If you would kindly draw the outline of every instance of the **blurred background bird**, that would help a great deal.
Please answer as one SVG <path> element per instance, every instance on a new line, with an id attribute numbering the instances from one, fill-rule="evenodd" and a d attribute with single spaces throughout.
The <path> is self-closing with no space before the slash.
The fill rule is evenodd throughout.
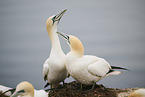
<path id="1" fill-rule="evenodd" d="M 48 93 L 44 92 L 46 91 L 42 89 L 40 90 L 35 90 L 32 84 L 26 81 L 22 81 L 24 82 L 20 82 L 16 87 L 17 88 L 11 88 L 4 86 L 0 86 L 0 92 L 1 90 L 3 94 L 9 97 L 48 97 Z"/>

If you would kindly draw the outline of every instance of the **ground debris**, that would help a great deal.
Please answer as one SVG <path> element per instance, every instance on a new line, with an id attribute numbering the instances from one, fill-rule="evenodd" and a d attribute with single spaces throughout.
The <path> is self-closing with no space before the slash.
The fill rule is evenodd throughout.
<path id="1" fill-rule="evenodd" d="M 74 81 L 70 83 L 66 83 L 65 86 L 59 85 L 59 87 L 57 89 L 49 90 L 49 94 L 48 97 L 128 97 L 129 94 L 134 91 L 138 89 L 141 89 L 139 88 L 129 88 L 121 89 L 115 88 L 117 89 L 113 88 L 109 88 L 102 85 L 103 84 L 97 85 L 97 83 L 92 91 L 91 87 L 92 89 L 92 85 L 83 85 L 83 89 L 80 89 L 81 85 L 82 84 L 80 84 L 75 81 Z M 4 95 L 3 95 L 1 91 L 0 93 L 0 97 L 9 97 Z"/>
<path id="2" fill-rule="evenodd" d="M 80 87 L 81 85 L 75 81 L 74 82 L 68 83 L 65 84 L 65 86 L 61 86 L 61 85 L 56 89 L 49 91 L 49 97 L 118 97 L 118 94 L 123 92 L 123 93 L 128 91 L 130 90 L 124 89 L 119 89 L 107 88 L 101 84 L 102 85 L 97 85 L 97 83 L 92 91 L 91 87 L 92 89 L 92 85 L 83 85 L 83 89 L 80 89 Z M 123 95 L 122 97 L 124 97 Z"/>

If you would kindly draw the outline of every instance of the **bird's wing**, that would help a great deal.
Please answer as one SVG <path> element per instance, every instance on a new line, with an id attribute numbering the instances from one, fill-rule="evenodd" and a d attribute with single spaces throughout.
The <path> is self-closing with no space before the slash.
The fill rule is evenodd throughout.
<path id="1" fill-rule="evenodd" d="M 49 67 L 48 63 L 49 59 L 47 59 L 43 65 L 43 77 L 45 82 L 47 80 L 47 76 L 49 71 Z"/>
<path id="2" fill-rule="evenodd" d="M 91 74 L 96 76 L 101 77 L 105 76 L 107 73 L 111 68 L 109 64 L 106 60 L 102 59 L 99 60 L 93 63 L 88 66 L 88 70 Z"/>
<path id="3" fill-rule="evenodd" d="M 3 92 L 8 90 L 11 89 L 12 89 L 12 88 L 1 85 L 0 86 L 0 91 L 4 91 Z"/>
<path id="4" fill-rule="evenodd" d="M 48 97 L 48 93 L 47 93 L 43 90 L 34 90 L 34 97 Z"/>
<path id="5" fill-rule="evenodd" d="M 13 91 L 10 90 L 14 90 L 12 88 L 1 85 L 0 86 L 0 91 L 4 94 L 8 96 L 12 95 Z"/>

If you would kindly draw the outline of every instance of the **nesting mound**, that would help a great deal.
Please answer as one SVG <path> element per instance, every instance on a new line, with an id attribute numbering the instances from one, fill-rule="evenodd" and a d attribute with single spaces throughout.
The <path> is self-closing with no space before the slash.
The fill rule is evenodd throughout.
<path id="1" fill-rule="evenodd" d="M 66 85 L 64 86 L 60 86 L 56 89 L 49 91 L 49 97 L 121 97 L 128 96 L 132 91 L 137 89 L 138 88 L 134 89 L 136 88 L 132 89 L 134 88 L 128 89 L 119 89 L 107 88 L 102 85 L 103 84 L 99 85 L 96 84 L 93 90 L 91 89 L 92 87 L 92 85 L 83 85 L 83 89 L 80 90 L 80 86 L 81 86 L 80 84 L 74 81 L 74 82 L 64 84 Z"/>

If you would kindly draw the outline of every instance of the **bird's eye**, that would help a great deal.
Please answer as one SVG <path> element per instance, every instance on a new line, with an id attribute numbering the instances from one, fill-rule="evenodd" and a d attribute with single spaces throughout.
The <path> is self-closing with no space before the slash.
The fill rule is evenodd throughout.
<path id="1" fill-rule="evenodd" d="M 54 24 L 56 16 L 55 15 L 52 19 L 53 23 Z"/>
<path id="2" fill-rule="evenodd" d="M 68 35 L 67 37 L 68 41 L 70 37 Z"/>
<path id="3" fill-rule="evenodd" d="M 24 90 L 20 90 L 20 91 L 17 92 L 19 93 L 25 93 L 25 91 Z"/>
<path id="4" fill-rule="evenodd" d="M 70 40 L 69 42 L 70 37 L 68 35 L 67 38 L 68 42 L 70 45 Z"/>

